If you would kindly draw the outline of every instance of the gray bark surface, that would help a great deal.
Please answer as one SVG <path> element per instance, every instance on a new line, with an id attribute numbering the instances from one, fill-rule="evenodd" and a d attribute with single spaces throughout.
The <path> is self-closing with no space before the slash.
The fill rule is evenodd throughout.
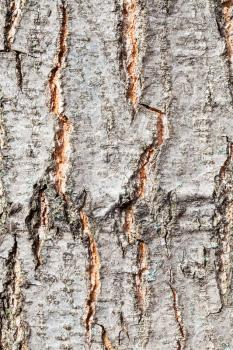
<path id="1" fill-rule="evenodd" d="M 0 214 L 0 349 L 7 350 L 102 350 L 180 350 L 233 349 L 232 249 L 233 245 L 233 69 L 233 0 L 39 0 L 0 0 L 0 147 L 1 151 Z"/>

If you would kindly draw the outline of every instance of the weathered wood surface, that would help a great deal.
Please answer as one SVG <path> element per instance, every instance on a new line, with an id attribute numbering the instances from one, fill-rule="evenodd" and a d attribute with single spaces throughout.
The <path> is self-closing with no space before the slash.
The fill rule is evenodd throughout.
<path id="1" fill-rule="evenodd" d="M 86 1 L 64 0 L 0 0 L 0 130 L 1 164 L 0 309 L 0 348 L 4 350 L 77 349 L 108 350 L 233 349 L 232 277 L 233 181 L 232 171 L 233 139 L 233 87 L 232 83 L 233 23 L 232 14 L 233 0 L 92 0 Z"/>

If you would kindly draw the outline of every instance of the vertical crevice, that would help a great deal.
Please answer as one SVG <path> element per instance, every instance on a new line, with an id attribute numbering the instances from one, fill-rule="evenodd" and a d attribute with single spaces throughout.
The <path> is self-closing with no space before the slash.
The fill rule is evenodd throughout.
<path id="1" fill-rule="evenodd" d="M 232 240 L 233 218 L 233 206 L 232 202 L 233 198 L 232 177 L 233 143 L 227 139 L 227 150 L 226 159 L 221 167 L 218 175 L 215 180 L 215 184 L 214 199 L 216 207 L 215 217 L 214 220 L 216 237 L 218 242 L 218 249 L 216 249 L 216 267 L 218 287 L 219 288 L 222 305 L 226 305 L 228 303 L 228 299 L 230 295 L 232 276 L 232 269 L 231 265 L 232 257 Z"/>
<path id="2" fill-rule="evenodd" d="M 143 13 L 141 4 L 139 0 L 123 0 L 121 27 L 121 36 L 120 41 L 121 47 L 121 56 L 122 64 L 124 68 L 126 76 L 127 92 L 127 97 L 131 104 L 133 109 L 134 114 L 137 110 L 138 104 L 140 96 L 140 88 L 141 90 L 140 81 L 141 60 L 142 34 L 141 32 Z"/>
<path id="3" fill-rule="evenodd" d="M 155 154 L 160 151 L 166 140 L 169 136 L 168 124 L 165 113 L 157 108 L 149 106 L 145 104 L 140 103 L 140 105 L 156 115 L 156 136 L 154 139 L 153 143 L 148 146 L 143 152 L 140 157 L 137 169 L 132 177 L 136 183 L 134 193 L 132 199 L 123 205 L 124 211 L 124 220 L 123 229 L 126 234 L 128 242 L 131 243 L 134 241 L 134 230 L 135 226 L 134 209 L 134 204 L 139 200 L 144 198 L 145 194 L 146 186 L 148 178 L 148 173 L 150 164 L 153 159 Z"/>
<path id="4" fill-rule="evenodd" d="M 4 189 L 3 172 L 4 166 L 6 166 L 6 157 L 4 157 L 4 149 L 6 146 L 7 137 L 6 136 L 6 130 L 4 117 L 3 108 L 4 100 L 0 98 L 0 170 L 1 174 L 0 179 L 0 224 L 1 222 L 0 233 L 2 234 L 4 233 L 7 228 L 6 228 L 5 224 L 7 216 L 7 209 L 8 205 L 6 195 L 6 190 Z"/>
<path id="5" fill-rule="evenodd" d="M 137 38 L 136 29 L 138 13 L 138 4 L 137 0 L 124 0 L 123 5 L 123 15 L 124 31 L 126 51 L 127 55 L 126 60 L 126 67 L 129 81 L 127 94 L 135 110 L 138 103 L 138 86 L 139 82 L 138 69 L 138 42 Z"/>
<path id="6" fill-rule="evenodd" d="M 29 213 L 25 221 L 28 228 L 29 235 L 32 242 L 32 251 L 34 256 L 35 262 L 35 270 L 37 270 L 41 265 L 43 261 L 41 255 L 41 251 L 46 235 L 48 228 L 49 219 L 48 218 L 49 206 L 45 191 L 47 187 L 45 184 L 44 186 L 35 189 L 35 191 L 31 200 Z"/>
<path id="7" fill-rule="evenodd" d="M 114 348 L 110 339 L 107 333 L 106 329 L 103 325 L 97 324 L 101 327 L 102 331 L 102 336 L 101 334 L 102 342 L 104 350 L 112 350 L 116 349 Z"/>
<path id="8" fill-rule="evenodd" d="M 233 0 L 216 0 L 214 5 L 215 11 L 215 15 L 218 29 L 220 36 L 224 38 L 225 44 L 225 50 L 226 62 L 228 70 L 228 88 L 231 96 L 232 102 L 233 100 L 233 92 L 232 88 L 233 78 L 232 61 L 233 47 Z"/>
<path id="9" fill-rule="evenodd" d="M 233 33 L 232 12 L 233 8 L 233 0 L 227 0 L 222 2 L 222 11 L 224 22 L 224 30 L 226 46 L 228 60 L 231 61 L 233 52 L 233 43 L 232 39 Z"/>
<path id="10" fill-rule="evenodd" d="M 139 200 L 143 198 L 145 194 L 145 189 L 147 181 L 148 175 L 148 168 L 151 162 L 156 151 L 156 145 L 153 143 L 146 148 L 141 155 L 137 169 L 134 174 L 131 180 L 135 180 L 136 184 L 134 191 L 133 196 L 130 200 L 125 203 L 123 203 L 122 207 L 124 215 L 123 231 L 125 232 L 127 239 L 128 243 L 133 243 L 135 239 L 135 233 L 134 235 L 135 227 L 134 206 L 137 202 Z"/>
<path id="11" fill-rule="evenodd" d="M 183 322 L 182 315 L 179 304 L 177 292 L 172 281 L 172 275 L 171 273 L 170 283 L 169 281 L 169 286 L 171 290 L 173 303 L 173 307 L 175 319 L 179 330 L 179 338 L 177 341 L 177 350 L 182 350 L 185 348 L 186 338 L 186 331 Z"/>
<path id="12" fill-rule="evenodd" d="M 60 10 L 61 17 L 60 32 L 58 38 L 58 47 L 54 62 L 54 65 L 50 73 L 49 81 L 48 81 L 50 93 L 50 111 L 54 114 L 58 121 L 57 128 L 55 135 L 55 149 L 54 153 L 55 169 L 55 186 L 58 194 L 62 196 L 66 201 L 66 187 L 67 173 L 69 166 L 70 135 L 72 127 L 69 119 L 63 112 L 63 104 L 64 104 L 61 85 L 61 74 L 66 62 L 68 51 L 68 46 L 67 42 L 68 36 L 68 15 L 65 1 L 61 1 Z"/>
<path id="13" fill-rule="evenodd" d="M 16 1 L 7 0 L 7 7 L 5 24 L 4 33 L 4 47 L 5 51 L 10 51 L 13 39 L 12 34 L 13 25 L 15 16 L 14 17 L 14 13 L 16 9 Z"/>
<path id="14" fill-rule="evenodd" d="M 175 197 L 174 199 L 175 193 L 171 191 L 166 194 L 166 195 L 164 199 L 164 203 L 160 211 L 162 217 L 161 226 L 161 230 L 162 234 L 163 234 L 167 257 L 170 258 L 171 256 L 171 243 L 172 227 L 175 223 L 177 217 L 175 212 L 176 208 L 176 202 Z"/>
<path id="15" fill-rule="evenodd" d="M 61 21 L 59 31 L 58 40 L 58 44 L 57 53 L 54 60 L 54 65 L 50 73 L 49 81 L 50 95 L 50 111 L 55 114 L 58 119 L 62 111 L 62 92 L 60 84 L 61 71 L 64 67 L 66 60 L 68 52 L 68 46 L 67 42 L 68 34 L 68 15 L 66 5 L 64 1 L 61 1 L 60 9 Z"/>
<path id="16" fill-rule="evenodd" d="M 130 245 L 134 240 L 134 225 L 135 219 L 134 214 L 134 210 L 132 205 L 128 205 L 124 212 L 125 216 L 124 220 L 123 229 L 127 237 L 127 240 Z"/>
<path id="17" fill-rule="evenodd" d="M 219 173 L 221 181 L 222 179 L 223 181 L 225 176 L 228 168 L 233 157 L 233 143 L 231 142 L 227 139 L 227 143 L 226 152 L 227 156 L 226 159 L 220 169 L 220 173 Z"/>
<path id="18" fill-rule="evenodd" d="M 84 239 L 87 241 L 89 260 L 89 270 L 88 268 L 89 276 L 89 290 L 87 298 L 86 307 L 86 313 L 84 321 L 85 326 L 86 330 L 86 334 L 88 345 L 91 341 L 91 333 L 95 315 L 97 302 L 101 287 L 100 276 L 100 270 L 101 266 L 99 253 L 96 241 L 92 233 L 91 233 L 89 221 L 88 217 L 82 208 L 80 211 L 80 218 Z"/>
<path id="19" fill-rule="evenodd" d="M 136 199 L 143 198 L 145 194 L 145 187 L 147 182 L 148 176 L 148 166 L 155 152 L 155 146 L 153 145 L 151 145 L 146 148 L 141 157 L 140 162 L 138 174 L 138 184 L 136 192 Z"/>
<path id="20" fill-rule="evenodd" d="M 23 75 L 22 77 L 21 62 L 21 56 L 20 52 L 16 50 L 12 50 L 12 45 L 15 39 L 15 35 L 19 24 L 21 19 L 22 9 L 24 7 L 26 0 L 6 0 L 6 15 L 4 31 L 4 51 L 8 52 L 12 52 L 11 51 L 15 53 L 15 58 L 16 66 L 15 64 L 16 74 L 17 85 L 22 91 Z"/>
<path id="21" fill-rule="evenodd" d="M 159 146 L 163 145 L 165 141 L 169 136 L 168 124 L 167 120 L 166 115 L 164 112 L 157 108 L 149 106 L 143 103 L 140 103 L 141 106 L 154 113 L 155 113 L 157 119 L 157 123 L 156 127 L 157 131 L 157 142 L 158 146 Z"/>
<path id="22" fill-rule="evenodd" d="M 17 349 L 29 349 L 28 344 L 29 330 L 28 326 L 22 319 L 22 310 L 23 298 L 21 290 L 21 287 L 23 283 L 23 278 L 21 270 L 21 265 L 18 259 L 18 248 L 17 239 L 14 235 L 14 243 L 12 248 L 6 261 L 6 265 L 7 271 L 6 278 L 5 282 L 3 286 L 3 290 L 0 295 L 1 308 L 0 319 L 0 341 L 1 349 L 8 349 L 12 348 L 12 342 L 18 346 Z"/>
<path id="23" fill-rule="evenodd" d="M 33 248 L 35 259 L 36 257 L 36 264 L 35 269 L 37 269 L 41 265 L 43 261 L 41 255 L 41 250 L 46 236 L 46 232 L 48 229 L 48 202 L 47 198 L 43 189 L 39 191 L 39 199 L 38 197 L 39 203 L 39 227 L 36 235 L 35 235 L 32 248 Z"/>
<path id="24" fill-rule="evenodd" d="M 147 305 L 146 297 L 148 292 L 146 283 L 145 279 L 145 275 L 148 270 L 148 247 L 146 243 L 142 241 L 139 241 L 138 246 L 137 260 L 137 264 L 138 272 L 137 272 L 135 281 L 136 283 L 136 292 L 138 307 L 140 312 L 139 321 L 140 322 L 145 312 Z"/>
<path id="25" fill-rule="evenodd" d="M 118 345 L 121 345 L 122 333 L 123 333 L 127 336 L 128 340 L 130 340 L 127 324 L 126 324 L 123 314 L 122 310 L 120 313 L 120 319 L 121 329 L 118 336 Z"/>
<path id="26" fill-rule="evenodd" d="M 19 24 L 21 19 L 21 17 L 22 9 L 25 4 L 26 0 L 8 0 L 6 1 L 7 7 L 6 18 L 5 22 L 4 35 L 4 47 L 5 51 L 11 51 L 12 45 L 15 39 L 15 35 Z"/>
<path id="27" fill-rule="evenodd" d="M 20 52 L 16 51 L 15 51 L 16 67 L 16 72 L 17 86 L 18 86 L 21 91 L 22 89 L 23 79 L 21 65 L 21 56 Z"/>
<path id="28" fill-rule="evenodd" d="M 69 168 L 69 158 L 68 154 L 70 149 L 70 140 L 71 124 L 68 118 L 64 115 L 60 115 L 58 125 L 58 129 L 55 135 L 55 149 L 54 153 L 55 167 L 55 185 L 57 192 L 65 198 L 66 188 L 67 172 Z"/>

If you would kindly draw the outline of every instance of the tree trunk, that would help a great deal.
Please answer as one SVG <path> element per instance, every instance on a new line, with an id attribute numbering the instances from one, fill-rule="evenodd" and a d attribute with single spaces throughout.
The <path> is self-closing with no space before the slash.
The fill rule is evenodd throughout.
<path id="1" fill-rule="evenodd" d="M 232 292 L 233 242 L 233 84 L 233 0 L 226 0 L 53 0 L 0 0 L 0 95 L 1 199 L 0 203 L 1 225 L 0 248 L 0 350 L 79 350 L 108 350 L 233 349 L 233 296 Z"/>

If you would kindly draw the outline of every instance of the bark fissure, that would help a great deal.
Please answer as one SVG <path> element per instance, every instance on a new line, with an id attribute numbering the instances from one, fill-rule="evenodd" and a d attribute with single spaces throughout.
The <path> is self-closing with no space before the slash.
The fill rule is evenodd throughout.
<path id="1" fill-rule="evenodd" d="M 179 331 L 180 335 L 179 339 L 177 341 L 177 350 L 181 350 L 185 348 L 186 334 L 186 332 L 183 323 L 182 314 L 179 305 L 177 292 L 174 286 L 170 281 L 169 285 L 172 293 L 173 303 L 173 308 L 175 317 Z"/>
<path id="2" fill-rule="evenodd" d="M 6 159 L 4 159 L 4 147 L 6 147 L 7 136 L 6 129 L 5 121 L 3 115 L 3 109 L 4 99 L 0 99 L 0 171 L 2 172 L 6 163 Z M 0 205 L 1 211 L 0 216 L 1 224 L 0 233 L 3 234 L 6 229 L 5 224 L 4 226 L 7 216 L 7 212 L 8 212 L 7 208 L 8 206 L 7 201 L 6 192 L 4 188 L 4 182 L 2 176 L 0 178 Z"/>
<path id="3" fill-rule="evenodd" d="M 16 72 L 17 84 L 20 89 L 21 90 L 22 90 L 23 80 L 22 70 L 21 65 L 21 56 L 20 52 L 16 51 L 15 51 L 16 67 Z"/>
<path id="4" fill-rule="evenodd" d="M 125 210 L 125 216 L 124 220 L 123 229 L 127 237 L 128 243 L 131 244 L 134 240 L 133 234 L 134 222 L 135 224 L 134 210 L 132 205 L 129 205 Z"/>
<path id="5" fill-rule="evenodd" d="M 13 42 L 14 42 L 16 31 L 21 18 L 21 14 L 22 6 L 24 5 L 25 1 L 26 0 L 8 0 L 7 3 L 7 9 L 5 25 L 4 42 L 4 46 L 6 51 L 11 51 L 11 47 Z"/>
<path id="6" fill-rule="evenodd" d="M 61 20 L 60 33 L 58 43 L 58 52 L 55 58 L 54 66 L 51 71 L 49 79 L 50 99 L 50 111 L 55 115 L 58 120 L 57 130 L 55 134 L 55 149 L 54 153 L 55 169 L 55 186 L 58 193 L 66 199 L 65 193 L 66 189 L 67 172 L 69 167 L 69 156 L 70 144 L 71 122 L 67 116 L 63 112 L 63 103 L 61 83 L 61 74 L 65 64 L 68 52 L 68 46 L 67 42 L 68 36 L 68 15 L 65 1 L 62 1 L 60 6 Z"/>
<path id="7" fill-rule="evenodd" d="M 232 12 L 233 8 L 233 0 L 226 0 L 228 1 L 224 1 L 222 5 L 222 10 L 224 22 L 224 27 L 225 39 L 227 51 L 227 56 L 229 60 L 231 60 L 233 52 L 233 43 L 232 39 L 233 31 Z"/>
<path id="8" fill-rule="evenodd" d="M 160 151 L 162 146 L 165 142 L 169 135 L 167 120 L 165 114 L 157 108 L 148 106 L 144 104 L 139 104 L 151 112 L 155 113 L 157 117 L 157 121 L 156 125 L 157 135 L 153 142 L 144 150 L 140 157 L 139 163 L 137 169 L 130 180 L 130 181 L 135 180 L 136 184 L 133 196 L 131 200 L 128 200 L 120 206 L 124 209 L 125 218 L 124 219 L 123 229 L 126 234 L 128 242 L 132 243 L 134 240 L 133 230 L 135 221 L 134 214 L 134 206 L 137 201 L 145 197 L 145 190 L 148 177 L 148 168 L 155 154 Z"/>
<path id="9" fill-rule="evenodd" d="M 227 139 L 227 157 L 220 169 L 219 174 L 216 180 L 216 184 L 214 194 L 214 199 L 216 207 L 215 220 L 215 228 L 219 247 L 216 252 L 217 256 L 217 263 L 216 268 L 217 276 L 217 280 L 221 298 L 222 306 L 227 303 L 228 295 L 231 287 L 232 271 L 231 263 L 232 249 L 232 239 L 233 217 L 233 207 L 232 203 L 233 195 L 233 189 L 231 185 L 232 181 L 232 170 L 233 148 L 233 143 Z"/>
<path id="10" fill-rule="evenodd" d="M 134 241 L 134 235 L 133 231 L 135 222 L 134 213 L 134 206 L 137 202 L 139 200 L 143 198 L 145 194 L 145 187 L 147 182 L 148 174 L 148 168 L 151 161 L 156 151 L 156 147 L 155 142 L 146 148 L 142 154 L 140 158 L 139 165 L 136 171 L 131 180 L 137 181 L 132 198 L 121 204 L 121 208 L 123 209 L 124 215 L 124 220 L 123 229 L 126 234 L 128 242 L 131 243 Z"/>
<path id="11" fill-rule="evenodd" d="M 148 247 L 146 243 L 142 241 L 141 240 L 138 244 L 137 264 L 138 270 L 135 281 L 136 283 L 136 292 L 138 305 L 140 312 L 139 323 L 142 318 L 145 312 L 146 306 L 146 298 L 148 290 L 147 285 L 145 282 L 145 275 L 148 270 Z"/>
<path id="12" fill-rule="evenodd" d="M 155 152 L 155 146 L 153 145 L 149 145 L 143 153 L 141 157 L 138 173 L 138 183 L 136 193 L 136 199 L 143 198 L 145 194 L 145 187 L 147 182 L 148 174 L 148 166 Z"/>
<path id="13" fill-rule="evenodd" d="M 22 319 L 22 306 L 23 298 L 21 290 L 21 287 L 23 283 L 23 277 L 22 277 L 20 261 L 18 259 L 18 245 L 16 236 L 14 236 L 14 244 L 12 248 L 6 261 L 7 271 L 6 279 L 3 290 L 0 295 L 1 306 L 0 327 L 0 343 L 1 349 L 9 350 L 12 349 L 12 345 L 13 343 L 17 344 L 19 349 L 23 349 L 25 350 L 29 349 L 28 344 L 29 331 L 28 326 Z"/>
<path id="14" fill-rule="evenodd" d="M 130 339 L 130 338 L 127 325 L 124 319 L 123 313 L 121 310 L 120 315 L 120 319 L 121 329 L 118 336 L 118 345 L 121 345 L 121 334 L 124 333 L 125 333 L 129 341 Z"/>
<path id="15" fill-rule="evenodd" d="M 102 331 L 101 337 L 102 339 L 102 345 L 103 343 L 104 350 L 113 350 L 115 349 L 109 337 L 106 329 L 103 325 L 99 324 L 97 324 L 101 327 Z"/>
<path id="16" fill-rule="evenodd" d="M 139 47 L 137 35 L 137 24 L 139 8 L 138 0 L 123 0 L 123 31 L 124 51 L 126 68 L 127 74 L 128 84 L 127 95 L 132 104 L 134 110 L 136 110 L 138 104 L 139 96 L 139 71 L 138 73 L 139 67 L 138 68 L 139 60 Z"/>
<path id="17" fill-rule="evenodd" d="M 157 117 L 157 138 L 158 146 L 161 146 L 169 136 L 169 133 L 167 120 L 166 115 L 164 112 L 157 108 L 146 105 L 146 104 L 141 103 L 139 104 L 150 111 L 155 113 Z"/>
<path id="18" fill-rule="evenodd" d="M 35 271 L 42 263 L 41 250 L 45 239 L 49 221 L 48 216 L 49 207 L 47 198 L 45 192 L 47 186 L 45 185 L 35 189 L 35 191 L 30 204 L 30 210 L 28 215 L 25 221 L 27 225 L 29 234 L 32 241 L 32 249 L 35 261 Z"/>
<path id="19" fill-rule="evenodd" d="M 160 222 L 160 227 L 162 235 L 164 239 L 165 247 L 168 260 L 171 256 L 171 245 L 172 231 L 172 227 L 175 225 L 177 218 L 176 208 L 177 204 L 175 194 L 175 192 L 171 191 L 169 191 L 163 198 L 161 207 L 159 209 L 159 215 L 161 215 Z"/>
<path id="20" fill-rule="evenodd" d="M 233 143 L 228 140 L 228 137 L 227 139 L 227 152 L 226 150 L 227 155 L 226 159 L 220 169 L 220 173 L 219 173 L 221 181 L 222 180 L 223 180 L 225 176 L 226 172 L 226 171 L 228 168 L 232 159 L 233 155 Z"/>
<path id="21" fill-rule="evenodd" d="M 41 251 L 45 237 L 46 237 L 46 232 L 48 229 L 48 201 L 46 196 L 44 190 L 39 191 L 39 211 L 40 221 L 37 236 L 34 240 L 33 248 L 34 254 L 36 258 L 37 263 L 35 267 L 36 270 L 43 262 L 41 255 Z"/>
<path id="22" fill-rule="evenodd" d="M 18 25 L 19 25 L 21 18 L 22 8 L 24 7 L 26 0 L 7 0 L 7 8 L 5 24 L 4 33 L 4 50 L 1 50 L 1 52 L 14 52 L 15 54 L 15 58 L 16 66 L 15 64 L 16 74 L 16 78 L 18 87 L 22 90 L 23 78 L 21 67 L 21 52 L 17 50 L 12 50 L 12 45 L 14 41 Z"/>
<path id="23" fill-rule="evenodd" d="M 86 334 L 88 343 L 90 343 L 91 339 L 91 334 L 92 326 L 94 322 L 95 312 L 96 314 L 96 308 L 98 297 L 100 293 L 101 286 L 100 275 L 100 270 L 101 266 L 99 253 L 96 241 L 90 229 L 89 218 L 82 208 L 80 211 L 80 219 L 82 227 L 83 234 L 87 240 L 89 259 L 89 281 L 90 285 L 89 287 L 89 291 L 86 304 L 86 313 L 84 322 L 86 330 Z"/>

